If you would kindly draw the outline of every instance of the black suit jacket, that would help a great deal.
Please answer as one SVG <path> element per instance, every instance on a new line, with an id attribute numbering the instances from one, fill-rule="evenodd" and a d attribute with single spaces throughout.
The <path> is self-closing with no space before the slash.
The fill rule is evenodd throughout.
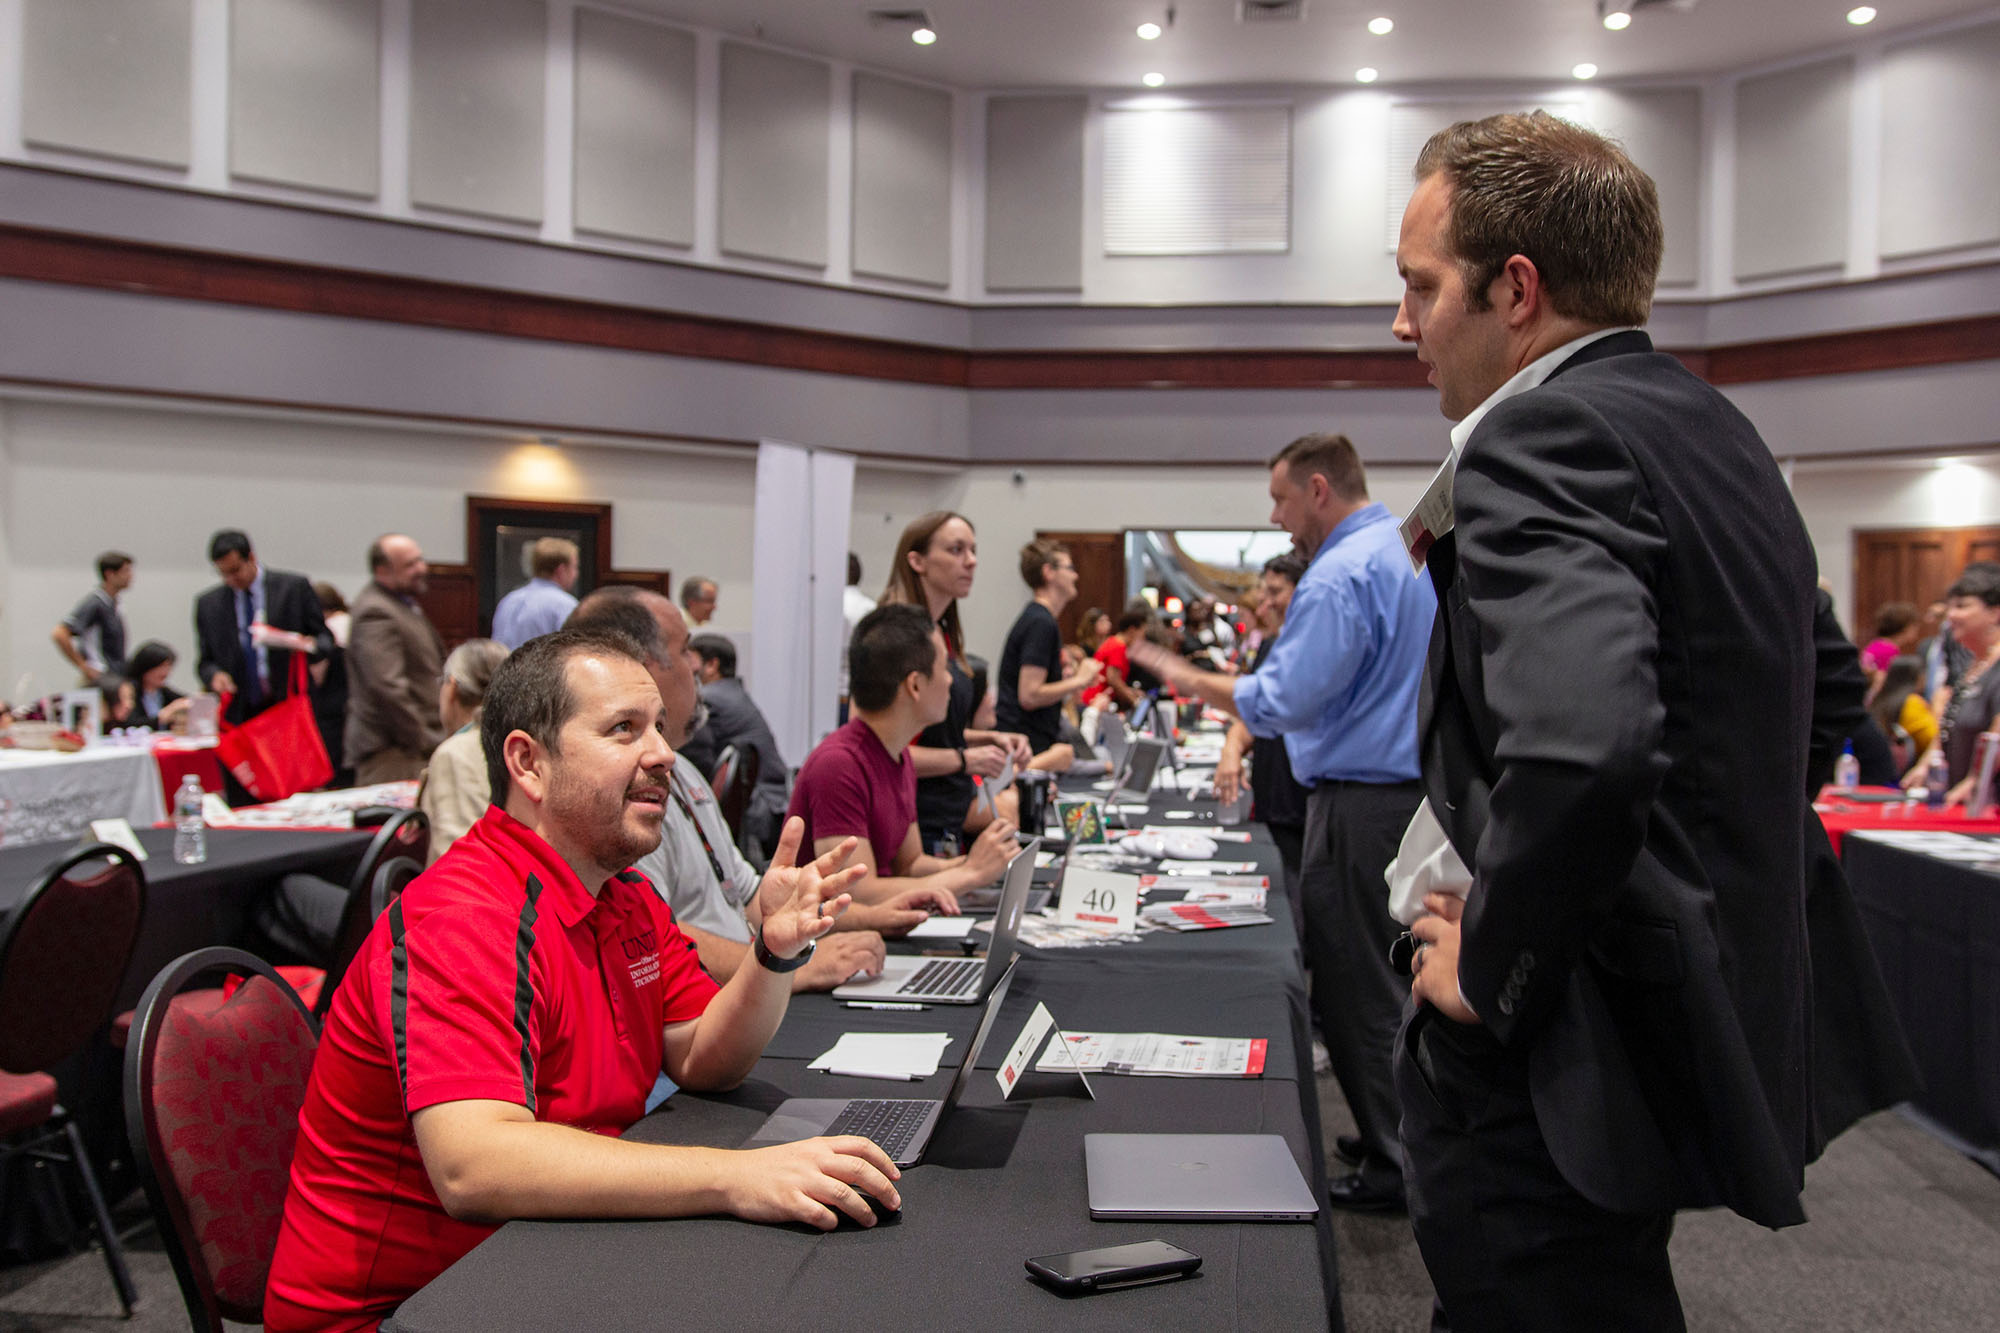
<path id="1" fill-rule="evenodd" d="M 1814 553 L 1775 462 L 1745 417 L 1641 334 L 1627 332 L 1585 347 L 1540 387 L 1495 405 L 1463 447 L 1454 485 L 1455 528 L 1428 556 L 1439 602 L 1420 721 L 1426 794 L 1474 879 L 1465 914 L 1459 977 L 1467 999 L 1502 1045 L 1525 1051 L 1537 1117 L 1553 1158 L 1575 1189 L 1604 1207 L 1634 1212 L 1724 1204 L 1768 1226 L 1799 1222 L 1803 1167 L 1821 1143 L 1811 1099 L 1811 972 L 1805 915 L 1808 862 L 1802 794 L 1814 695 Z"/>
<path id="2" fill-rule="evenodd" d="M 240 688 L 224 716 L 236 724 L 251 716 L 245 694 L 247 674 L 237 627 L 235 590 L 219 584 L 202 592 L 195 601 L 194 622 L 198 652 L 198 675 L 206 690 L 217 671 L 227 672 Z M 315 640 L 317 647 L 308 660 L 317 661 L 335 647 L 317 597 L 306 577 L 265 567 L 264 571 L 266 622 L 274 628 L 298 632 Z M 289 696 L 292 652 L 274 648 L 267 651 L 268 692 L 259 711 Z"/>

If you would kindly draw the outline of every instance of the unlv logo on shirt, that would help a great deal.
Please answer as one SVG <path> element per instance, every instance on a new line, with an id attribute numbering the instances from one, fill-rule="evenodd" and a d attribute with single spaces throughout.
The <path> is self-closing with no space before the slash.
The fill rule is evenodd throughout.
<path id="1" fill-rule="evenodd" d="M 632 983 L 636 989 L 658 983 L 661 973 L 656 932 L 649 929 L 619 941 L 627 960 Z"/>

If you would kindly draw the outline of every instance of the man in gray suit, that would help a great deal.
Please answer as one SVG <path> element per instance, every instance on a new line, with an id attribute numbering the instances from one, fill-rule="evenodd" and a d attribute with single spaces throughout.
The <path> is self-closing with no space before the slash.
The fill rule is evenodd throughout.
<path id="1" fill-rule="evenodd" d="M 444 651 L 442 640 L 416 600 L 427 588 L 427 566 L 420 545 L 404 534 L 387 534 L 376 540 L 367 552 L 373 580 L 354 598 L 347 658 L 351 684 L 345 734 L 345 759 L 362 785 L 417 778 L 443 733 L 438 701 Z"/>

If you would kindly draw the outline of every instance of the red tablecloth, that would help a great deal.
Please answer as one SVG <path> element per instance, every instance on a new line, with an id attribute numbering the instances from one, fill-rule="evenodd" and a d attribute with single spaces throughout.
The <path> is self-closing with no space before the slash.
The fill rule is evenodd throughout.
<path id="1" fill-rule="evenodd" d="M 1941 810 L 1933 810 L 1921 803 L 1898 802 L 1885 804 L 1844 801 L 1829 789 L 1815 805 L 1836 855 L 1842 854 L 1842 836 L 1850 830 L 1895 829 L 1973 833 L 2000 833 L 2000 810 L 1991 810 L 1975 818 L 1967 816 L 1963 805 L 1950 805 Z"/>
<path id="2" fill-rule="evenodd" d="M 163 796 L 170 813 L 174 795 L 186 775 L 192 773 L 201 783 L 205 791 L 219 794 L 223 793 L 223 772 L 214 747 L 186 748 L 169 743 L 154 743 L 152 753 L 160 772 Z"/>

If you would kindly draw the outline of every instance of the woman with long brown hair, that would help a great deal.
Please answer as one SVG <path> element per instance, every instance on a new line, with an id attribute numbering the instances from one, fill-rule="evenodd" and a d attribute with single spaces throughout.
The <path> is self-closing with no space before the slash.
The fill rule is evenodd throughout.
<path id="1" fill-rule="evenodd" d="M 904 603 L 923 607 L 944 635 L 952 681 L 950 710 L 945 721 L 925 730 L 909 749 L 918 775 L 917 814 L 922 850 L 933 855 L 955 855 L 965 832 L 976 832 L 993 818 L 985 802 L 976 800 L 975 774 L 991 782 L 1001 774 L 1011 753 L 1018 767 L 1025 769 L 1033 755 L 1027 739 L 1019 734 L 968 728 L 977 703 L 957 601 L 970 593 L 978 561 L 976 535 L 968 519 L 951 511 L 931 511 L 908 524 L 898 542 L 882 604 Z"/>

